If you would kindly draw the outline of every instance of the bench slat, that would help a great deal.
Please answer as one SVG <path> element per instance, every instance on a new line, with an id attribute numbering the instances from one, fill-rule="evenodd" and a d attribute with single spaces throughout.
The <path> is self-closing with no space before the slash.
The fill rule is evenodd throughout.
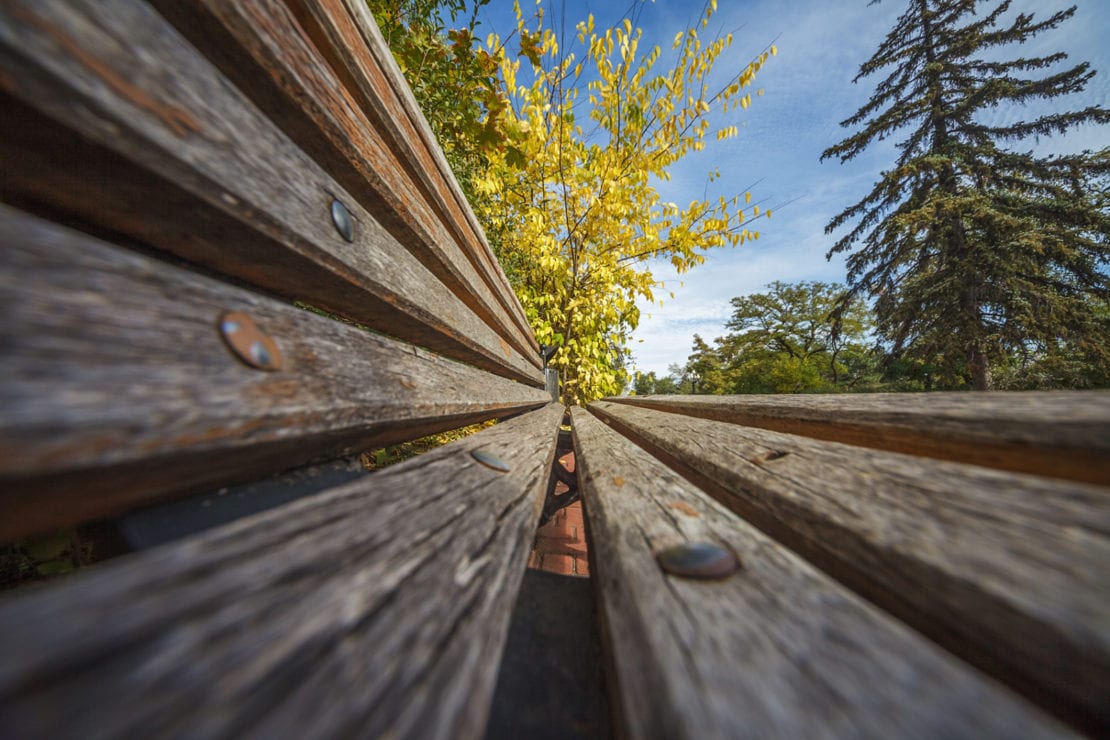
<path id="1" fill-rule="evenodd" d="M 0 192 L 8 201 L 66 213 L 272 291 L 326 308 L 385 332 L 503 375 L 541 386 L 544 378 L 533 357 L 526 358 L 457 298 L 313 160 L 298 148 L 162 17 L 140 0 L 78 1 L 67 3 L 12 2 L 0 6 L 0 88 L 11 131 L 0 138 Z M 354 242 L 348 244 L 332 225 L 332 198 L 343 201 L 354 220 Z"/>
<path id="2" fill-rule="evenodd" d="M 1110 391 L 1066 391 L 1062 392 L 926 393 L 806 395 L 664 396 L 613 398 L 607 400 L 682 414 L 874 448 L 1105 485 L 1110 485 Z"/>
<path id="3" fill-rule="evenodd" d="M 940 644 L 1071 721 L 1085 727 L 1108 727 L 1110 712 L 1104 698 L 1110 694 L 1110 586 L 1105 568 L 1110 559 L 1110 491 L 1092 486 L 886 452 L 613 403 L 597 403 L 590 409 L 742 516 Z"/>
<path id="4" fill-rule="evenodd" d="M 184 735 L 195 737 L 380 737 L 475 738 L 481 736 L 511 613 L 539 515 L 563 409 L 554 404 L 337 489 L 116 563 L 0 605 L 0 725 L 14 737 L 138 737 Z M 510 472 L 500 473 L 473 460 L 471 450 L 491 452 L 508 464 Z"/>
<path id="5" fill-rule="evenodd" d="M 1066 734 L 1053 721 L 842 587 L 721 506 L 641 449 L 577 407 L 572 412 L 577 471 L 584 490 L 592 573 L 603 609 L 624 731 L 631 738 L 839 737 L 1000 737 Z M 664 574 L 652 553 L 678 543 L 709 540 L 730 548 L 740 557 L 741 569 L 722 581 L 698 581 Z"/>
<path id="6" fill-rule="evenodd" d="M 253 0 L 229 3 L 218 0 L 170 0 L 152 3 L 277 124 L 386 227 L 446 286 L 527 358 L 541 368 L 538 350 L 526 325 L 519 324 L 507 306 L 520 310 L 499 269 L 500 282 L 488 274 L 479 274 L 458 245 L 463 238 L 461 230 L 471 228 L 461 212 L 443 213 L 436 184 L 447 190 L 443 178 L 450 176 L 433 167 L 435 163 L 405 160 L 390 147 L 404 142 L 403 135 L 418 138 L 415 130 L 396 131 L 380 118 L 370 121 L 280 0 Z M 495 298 L 491 285 L 503 287 L 503 295 Z M 361 58 L 372 63 L 364 49 Z M 382 74 L 373 67 L 366 74 Z M 362 44 L 357 35 L 349 42 Z"/>
<path id="7" fill-rule="evenodd" d="M 366 449 L 544 405 L 551 399 L 543 390 L 520 384 L 110 244 L 0 205 L 0 440 L 0 540 L 121 510 L 172 493 L 265 475 L 321 457 Z M 246 367 L 229 352 L 217 328 L 221 314 L 244 310 L 277 342 L 284 369 L 272 373 Z"/>
<path id="8" fill-rule="evenodd" d="M 464 252 L 474 263 L 477 270 L 488 282 L 524 332 L 535 351 L 539 351 L 532 329 L 499 264 L 437 141 L 366 4 L 360 0 L 286 0 L 334 68 L 349 81 L 349 89 L 365 111 L 373 117 L 379 130 L 429 192 L 445 223 L 455 231 Z"/>

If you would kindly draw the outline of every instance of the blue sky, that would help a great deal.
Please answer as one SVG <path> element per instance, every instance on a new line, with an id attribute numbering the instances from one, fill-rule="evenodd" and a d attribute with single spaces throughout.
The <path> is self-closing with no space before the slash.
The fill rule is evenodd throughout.
<path id="1" fill-rule="evenodd" d="M 731 195 L 752 184 L 753 200 L 773 209 L 772 219 L 757 221 L 760 240 L 710 252 L 706 263 L 679 277 L 666 263 L 649 266 L 676 296 L 661 305 L 642 305 L 643 318 L 631 344 L 635 369 L 665 373 L 670 363 L 685 363 L 695 332 L 708 341 L 724 333 L 732 297 L 757 292 L 773 280 L 844 282 L 845 272 L 841 257 L 826 262 L 825 253 L 837 237 L 823 234 L 827 220 L 864 195 L 882 170 L 893 160 L 895 140 L 873 147 L 845 166 L 835 161 L 819 162 L 820 153 L 849 133 L 837 125 L 866 101 L 880 76 L 851 84 L 860 64 L 872 54 L 905 7 L 905 0 L 887 0 L 868 8 L 868 0 L 721 0 L 712 25 L 734 32 L 734 44 L 717 67 L 734 72 L 773 41 L 779 49 L 760 74 L 756 84 L 767 91 L 745 111 L 738 108 L 729 118 L 740 127 L 740 137 L 707 145 L 706 150 L 675 167 L 672 180 L 659 186 L 664 199 L 682 204 L 701 196 L 710 166 L 720 167 L 722 180 L 710 186 L 710 195 Z M 1099 73 L 1084 93 L 1055 103 L 1073 109 L 1096 103 L 1110 107 L 1110 0 L 1075 0 L 1077 15 L 1053 31 L 1044 32 L 1024 47 L 1004 48 L 1005 57 L 1067 51 L 1070 64 L 1088 60 Z M 645 32 L 641 50 L 656 44 L 667 50 L 674 35 L 698 16 L 701 0 L 657 0 L 645 3 L 638 18 Z M 620 19 L 630 6 L 629 0 L 544 0 L 548 19 L 565 10 L 570 33 L 574 22 L 593 12 L 599 25 Z M 1110 147 L 1110 127 L 1089 126 L 1050 141 L 1022 142 L 1018 147 L 1046 152 Z M 512 28 L 510 0 L 497 0 L 481 15 L 483 35 L 492 28 L 503 35 Z M 1020 10 L 1042 17 L 1073 4 L 1062 0 L 1015 0 L 1011 14 Z M 1040 104 L 1019 110 L 999 109 L 992 113 L 999 120 L 1019 120 L 1049 109 Z M 527 13 L 533 1 L 521 0 Z"/>

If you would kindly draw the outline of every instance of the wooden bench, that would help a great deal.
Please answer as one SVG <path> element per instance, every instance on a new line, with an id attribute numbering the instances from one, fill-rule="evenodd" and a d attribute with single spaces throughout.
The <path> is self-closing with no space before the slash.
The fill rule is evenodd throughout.
<path id="1" fill-rule="evenodd" d="M 634 737 L 1039 736 L 1110 730 L 1110 396 L 1104 393 L 971 395 L 610 399 L 570 413 L 550 400 L 540 352 L 523 313 L 371 18 L 360 0 L 13 0 L 0 6 L 0 542 L 95 520 L 133 527 L 132 546 L 163 543 L 0 601 L 0 737 L 480 737 L 485 732 L 505 646 L 538 520 L 566 502 L 552 496 L 557 479 L 576 487 L 586 507 L 592 581 L 615 733 Z M 369 449 L 497 417 L 489 429 L 370 475 L 349 461 Z M 690 576 L 690 557 L 737 558 L 710 580 Z M 571 444 L 564 423 L 571 421 L 576 476 L 554 462 Z M 232 498 L 256 501 L 240 511 L 209 517 Z M 569 724 L 550 727 L 551 736 L 590 736 Z M 172 534 L 149 534 L 159 516 Z"/>

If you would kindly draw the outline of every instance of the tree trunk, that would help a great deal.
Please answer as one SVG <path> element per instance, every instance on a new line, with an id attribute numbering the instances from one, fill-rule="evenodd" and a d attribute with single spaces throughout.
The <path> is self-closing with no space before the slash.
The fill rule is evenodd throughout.
<path id="1" fill-rule="evenodd" d="M 969 346 L 967 356 L 968 370 L 971 376 L 973 389 L 977 391 L 989 391 L 993 389 L 993 380 L 989 360 L 976 341 Z"/>

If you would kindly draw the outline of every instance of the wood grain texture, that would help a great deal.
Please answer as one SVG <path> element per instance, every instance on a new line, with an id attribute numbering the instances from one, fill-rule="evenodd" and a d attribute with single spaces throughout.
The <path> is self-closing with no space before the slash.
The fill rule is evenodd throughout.
<path id="1" fill-rule="evenodd" d="M 276 472 L 321 456 L 345 454 L 544 405 L 551 400 L 543 390 L 520 384 L 97 240 L 0 205 L 0 421 L 0 541 L 32 531 L 114 513 L 157 497 Z M 275 373 L 251 369 L 231 354 L 217 329 L 220 315 L 231 310 L 246 311 L 275 341 L 283 357 L 283 369 Z"/>
<path id="2" fill-rule="evenodd" d="M 552 405 L 334 490 L 171 545 L 121 560 L 43 591 L 5 601 L 0 608 L 0 724 L 11 737 L 338 737 L 477 738 L 482 734 L 515 596 L 525 569 L 563 409 Z M 477 464 L 468 453 L 477 448 L 495 454 L 511 465 L 507 474 Z"/>
<path id="3" fill-rule="evenodd" d="M 0 138 L 0 197 L 113 230 L 212 269 L 290 297 L 318 305 L 395 336 L 514 379 L 542 386 L 542 372 L 453 294 L 340 185 L 272 123 L 162 17 L 140 0 L 85 0 L 69 3 L 11 2 L 0 5 L 0 86 L 6 135 Z M 334 198 L 346 204 L 354 223 L 354 242 L 346 243 L 333 226 L 329 209 Z"/>
<path id="4" fill-rule="evenodd" d="M 590 409 L 749 521 L 956 654 L 1082 728 L 1103 731 L 1110 725 L 1110 599 L 1110 492 L 1098 487 L 856 447 L 613 403 L 597 403 Z"/>
<path id="5" fill-rule="evenodd" d="M 344 80 L 348 89 L 416 179 L 420 181 L 444 223 L 453 233 L 464 253 L 501 299 L 505 307 L 516 319 L 538 352 L 529 323 L 489 245 L 429 126 L 365 3 L 360 0 L 285 0 L 316 42 L 317 46 Z"/>
<path id="6" fill-rule="evenodd" d="M 329 173 L 465 304 L 539 368 L 542 364 L 529 328 L 515 321 L 520 309 L 510 312 L 491 291 L 489 275 L 479 275 L 456 241 L 460 236 L 450 232 L 444 220 L 454 217 L 463 221 L 460 228 L 471 229 L 460 213 L 446 214 L 433 206 L 435 190 L 423 182 L 446 176 L 436 168 L 425 169 L 422 162 L 408 162 L 395 152 L 381 122 L 371 122 L 281 0 L 248 0 L 232 3 L 215 0 L 156 0 L 152 3 L 274 122 Z M 507 287 L 501 300 L 517 301 Z M 415 131 L 399 133 L 417 136 Z"/>
<path id="7" fill-rule="evenodd" d="M 1063 734 L 1062 729 L 1026 704 L 839 585 L 742 520 L 580 408 L 572 409 L 577 468 L 582 482 L 590 537 L 591 571 L 604 611 L 625 734 L 632 738 L 1004 737 Z M 652 553 L 682 542 L 708 540 L 732 549 L 740 558 L 742 569 L 722 581 L 696 581 L 663 573 Z"/>
<path id="8" fill-rule="evenodd" d="M 664 396 L 613 398 L 608 400 L 677 413 L 874 448 L 1110 486 L 1110 391 L 1060 391 L 1056 392 L 916 393 L 817 395 Z"/>

